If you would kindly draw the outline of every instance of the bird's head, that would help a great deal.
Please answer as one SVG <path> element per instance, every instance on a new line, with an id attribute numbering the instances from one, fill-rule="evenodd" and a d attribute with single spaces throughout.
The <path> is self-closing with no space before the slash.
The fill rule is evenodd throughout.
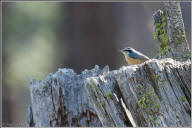
<path id="1" fill-rule="evenodd" d="M 130 47 L 127 47 L 121 50 L 120 51 L 124 54 L 129 54 L 133 52 L 134 50 L 134 49 Z"/>

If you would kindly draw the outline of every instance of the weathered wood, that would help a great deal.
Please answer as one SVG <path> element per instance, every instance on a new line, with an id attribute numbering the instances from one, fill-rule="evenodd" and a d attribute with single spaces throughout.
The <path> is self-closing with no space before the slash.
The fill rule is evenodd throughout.
<path id="1" fill-rule="evenodd" d="M 87 70 L 83 71 L 80 75 L 76 74 L 72 69 L 60 69 L 54 74 L 49 74 L 46 80 L 42 80 L 38 81 L 34 79 L 31 80 L 30 85 L 31 102 L 32 106 L 32 114 L 29 114 L 29 119 L 28 124 L 32 124 L 36 126 L 101 126 L 101 123 L 98 118 L 92 105 L 89 101 L 87 94 L 83 86 L 84 84 L 84 79 L 88 77 L 95 76 L 103 73 L 106 69 L 101 70 L 96 65 L 95 68 L 91 70 Z M 33 120 L 30 119 L 33 117 Z"/>
<path id="2" fill-rule="evenodd" d="M 181 9 L 180 4 L 180 2 L 175 2 L 171 1 L 169 2 L 163 2 L 164 4 L 163 8 L 165 9 L 156 11 L 153 16 L 154 20 L 155 30 L 154 37 L 156 40 L 157 38 L 160 43 L 159 54 L 158 58 L 172 58 L 176 60 L 184 61 L 190 58 L 191 56 L 190 49 L 187 42 L 185 32 L 184 26 Z"/>
<path id="3" fill-rule="evenodd" d="M 120 91 L 120 90 L 117 85 L 117 82 L 113 75 L 109 75 L 107 76 L 103 75 L 98 77 L 92 78 L 94 77 L 89 78 L 88 77 L 86 82 L 85 80 L 85 86 L 87 90 L 87 92 L 92 102 L 100 120 L 101 120 L 102 126 L 131 126 L 131 125 L 127 116 L 125 110 L 123 110 L 123 107 L 120 100 L 122 97 Z"/>
<path id="4" fill-rule="evenodd" d="M 116 102 L 121 98 L 122 98 L 127 108 L 130 112 L 129 119 L 134 121 L 131 121 L 133 126 L 163 126 L 161 127 L 170 126 L 191 126 L 191 110 L 190 106 L 191 102 L 190 87 L 191 69 L 191 65 L 190 61 L 183 62 L 177 62 L 171 59 L 157 60 L 154 59 L 140 65 L 131 66 L 123 67 L 118 70 L 109 72 L 103 75 L 100 75 L 96 77 L 89 78 L 85 81 L 86 89 L 97 113 L 100 120 L 104 126 L 124 126 L 126 121 L 127 122 L 129 121 L 125 118 L 123 118 L 123 114 L 120 113 L 125 111 L 125 110 L 118 112 L 118 106 L 122 106 L 121 102 Z M 114 95 L 117 91 L 114 88 L 120 88 L 121 95 L 116 99 Z M 106 93 L 111 94 L 109 98 Z"/>

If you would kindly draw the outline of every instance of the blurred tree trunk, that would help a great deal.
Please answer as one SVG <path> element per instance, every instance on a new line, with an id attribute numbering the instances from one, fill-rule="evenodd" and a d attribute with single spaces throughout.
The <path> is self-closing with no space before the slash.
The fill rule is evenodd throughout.
<path id="1" fill-rule="evenodd" d="M 188 43 L 186 37 L 184 25 L 180 4 L 180 2 L 164 2 L 164 10 L 158 10 L 154 15 L 154 19 L 156 31 L 154 34 L 155 39 L 158 39 L 160 43 L 159 54 L 159 58 L 163 58 L 167 57 L 172 58 L 176 60 L 184 61 L 190 58 L 192 56 L 191 55 Z"/>
<path id="2" fill-rule="evenodd" d="M 67 50 L 68 57 L 66 60 L 67 64 L 65 65 L 68 67 L 73 67 L 75 71 L 79 72 L 86 68 L 91 68 L 96 64 L 100 65 L 101 66 L 105 66 L 106 62 L 112 68 L 116 67 L 116 61 L 117 51 L 115 48 L 116 36 L 116 12 L 115 8 L 115 4 L 111 3 L 89 3 L 85 2 L 87 3 L 68 3 L 66 4 L 66 8 L 64 8 L 64 10 L 68 10 L 66 13 L 66 20 L 63 30 L 64 28 L 67 46 L 66 50 Z"/>
<path id="3" fill-rule="evenodd" d="M 11 105 L 12 106 L 11 104 L 7 99 L 10 97 L 9 94 L 10 93 L 9 88 L 8 86 L 2 86 L 3 93 L 2 102 L 3 103 L 2 106 L 2 118 L 3 116 L 2 121 L 2 126 L 9 126 L 12 121 L 11 115 L 7 115 L 7 113 L 12 113 Z M 5 85 L 4 83 L 3 85 Z"/>

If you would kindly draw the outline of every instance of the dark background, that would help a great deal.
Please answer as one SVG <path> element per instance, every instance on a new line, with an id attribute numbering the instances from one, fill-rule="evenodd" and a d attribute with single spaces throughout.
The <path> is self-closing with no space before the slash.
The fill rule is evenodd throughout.
<path id="1" fill-rule="evenodd" d="M 158 2 L 143 2 L 99 3 L 86 3 L 44 2 L 3 2 L 2 23 L 3 41 L 3 84 L 2 88 L 3 98 L 3 126 L 21 126 L 25 125 L 27 108 L 30 103 L 29 82 L 29 78 L 45 79 L 47 74 L 52 72 L 56 72 L 58 68 L 72 68 L 78 73 L 84 70 L 93 68 L 95 64 L 99 65 L 101 68 L 108 64 L 111 70 L 115 70 L 126 64 L 122 55 L 117 51 L 127 46 L 135 47 L 134 48 L 152 58 L 156 55 L 157 51 L 155 47 L 159 43 L 153 39 L 154 28 L 152 15 L 155 11 L 163 8 L 162 3 Z M 189 45 L 191 41 L 191 4 L 182 2 L 181 4 L 187 37 Z"/>

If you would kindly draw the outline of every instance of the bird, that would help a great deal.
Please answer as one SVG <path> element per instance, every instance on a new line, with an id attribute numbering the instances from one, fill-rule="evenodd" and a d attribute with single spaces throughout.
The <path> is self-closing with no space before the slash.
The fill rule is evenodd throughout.
<path id="1" fill-rule="evenodd" d="M 127 47 L 119 51 L 122 53 L 123 53 L 124 56 L 127 63 L 132 65 L 139 64 L 140 64 L 150 59 L 148 58 L 150 57 L 148 57 L 140 52 L 136 50 L 135 49 L 130 47 Z"/>

